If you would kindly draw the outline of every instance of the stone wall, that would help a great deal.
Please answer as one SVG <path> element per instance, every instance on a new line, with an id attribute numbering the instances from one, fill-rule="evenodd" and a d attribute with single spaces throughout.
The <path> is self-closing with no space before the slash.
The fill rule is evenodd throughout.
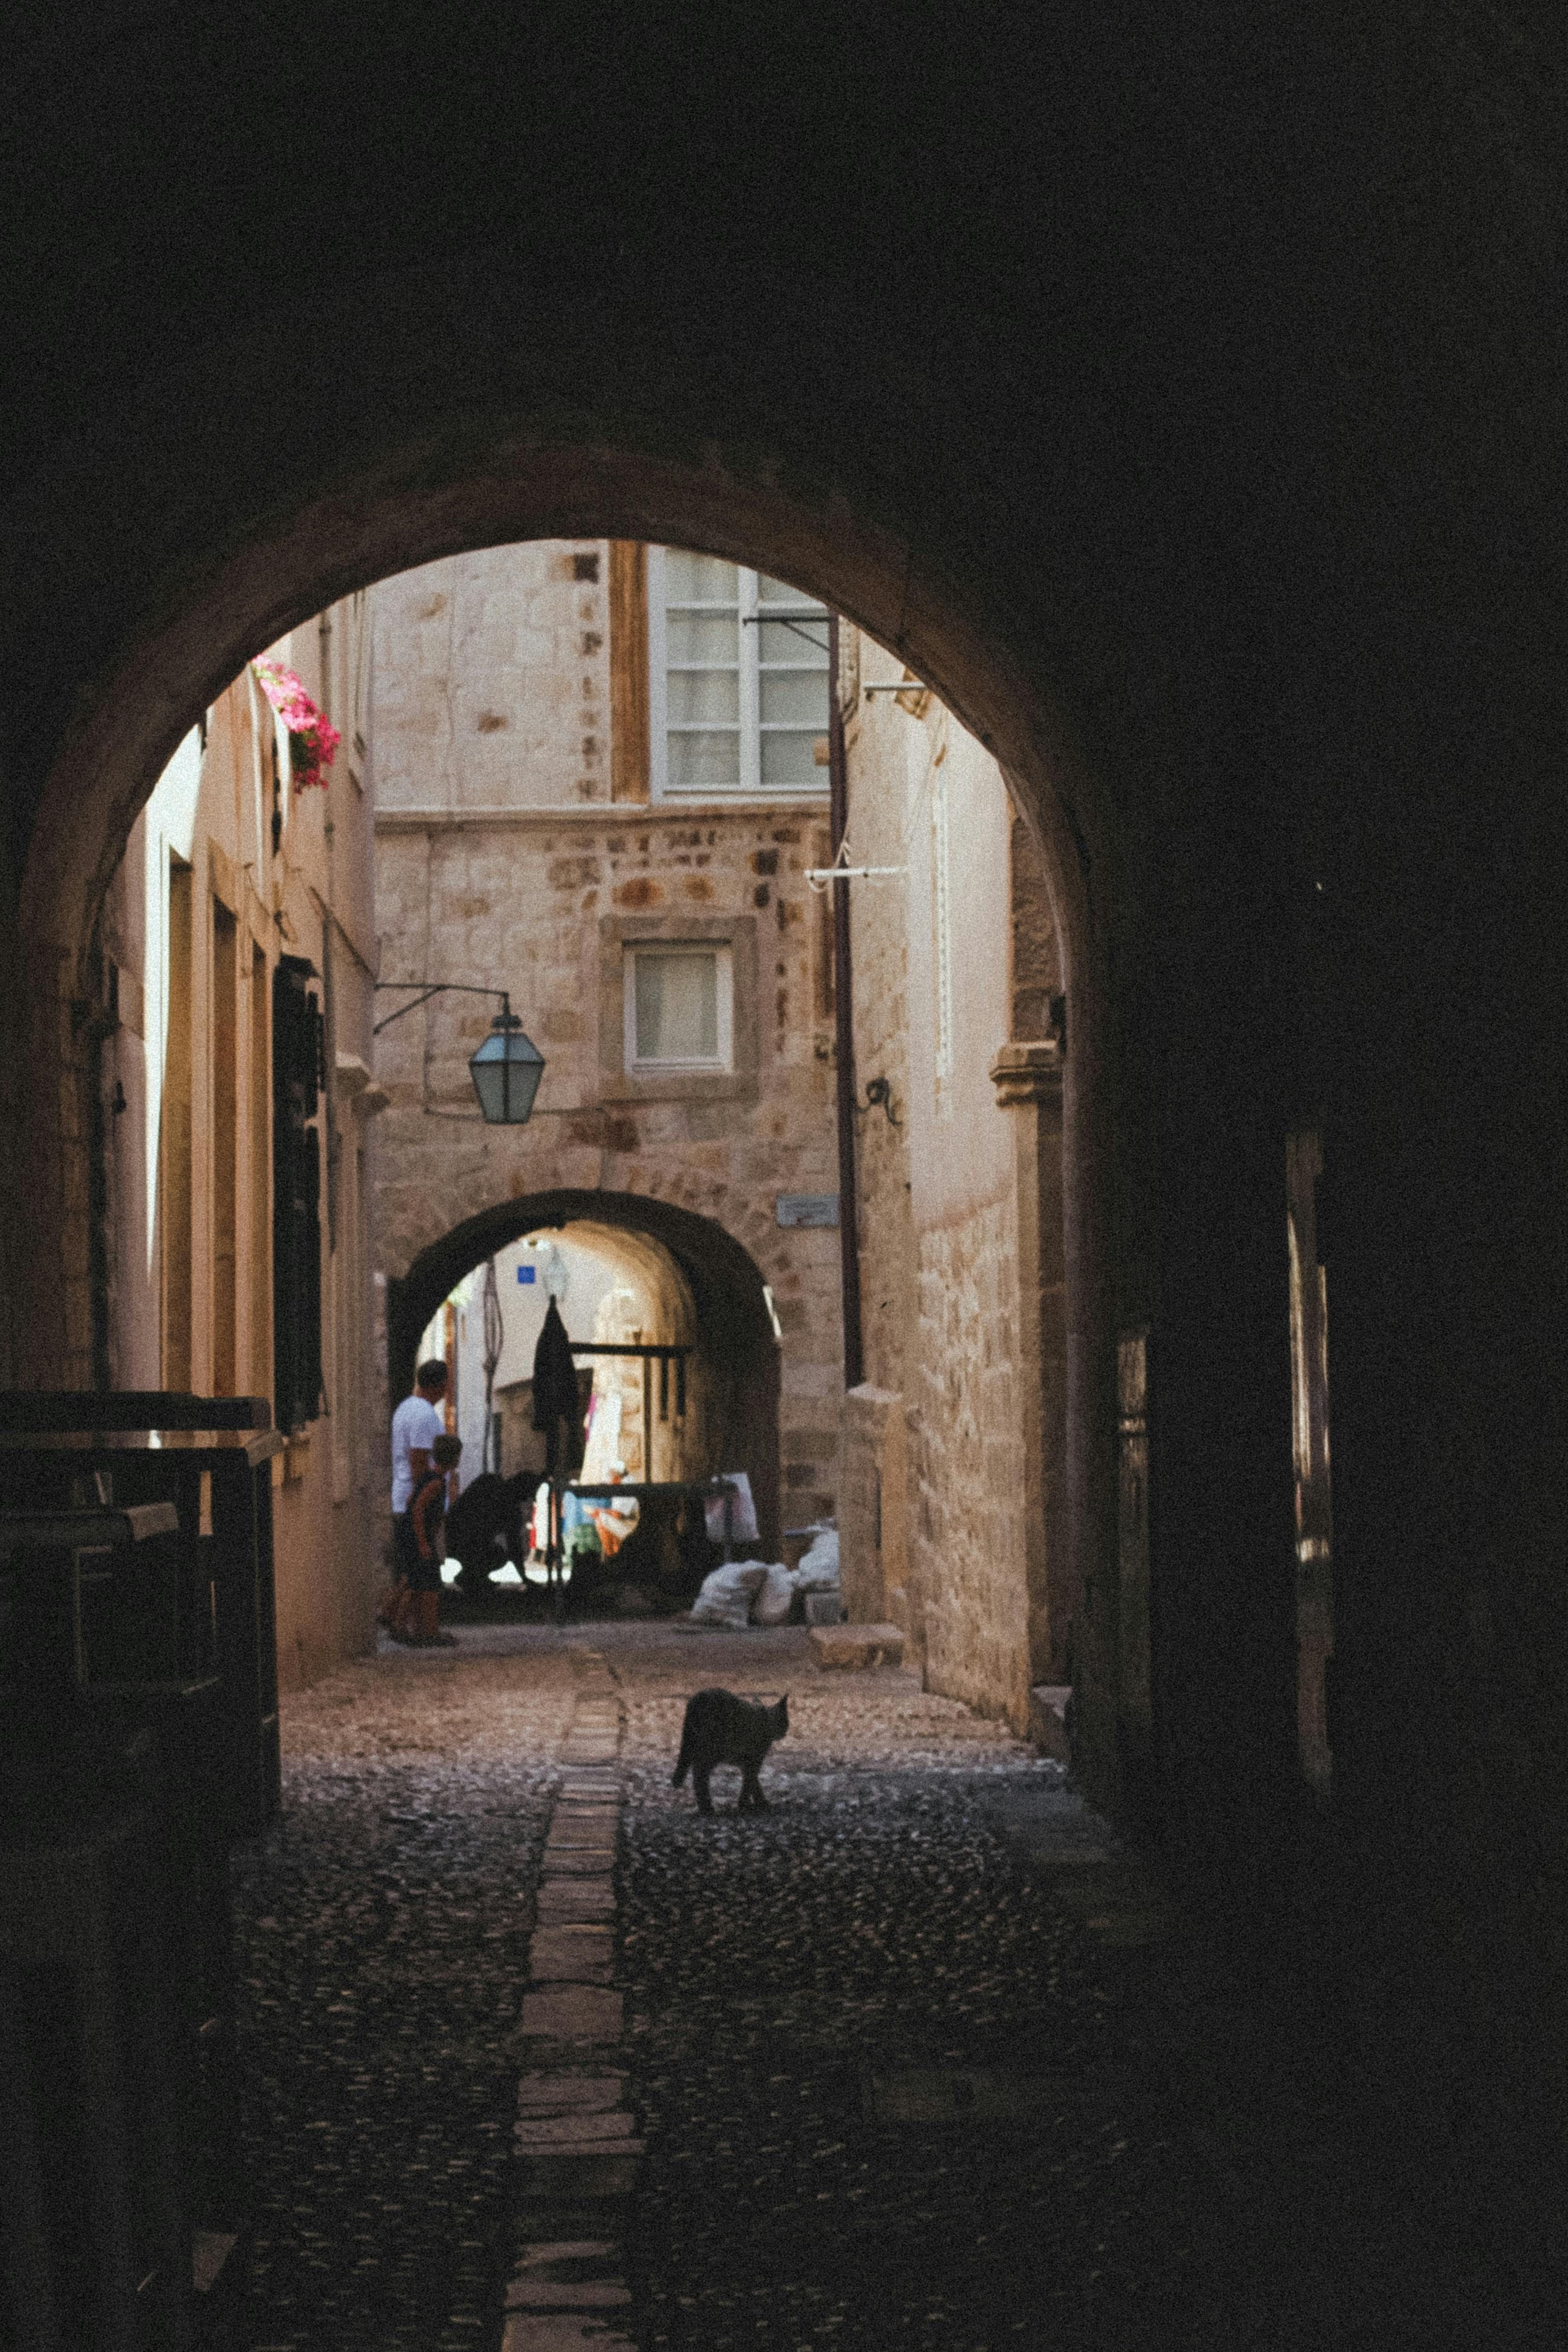
<path id="1" fill-rule="evenodd" d="M 747 1252 L 777 1312 L 782 1519 L 792 1526 L 831 1513 L 836 1500 L 842 1351 L 837 1234 L 778 1224 L 778 1196 L 837 1191 L 824 934 L 804 871 L 827 858 L 825 798 L 601 808 L 584 797 L 593 775 L 573 764 L 556 687 L 544 718 L 534 715 L 549 638 L 582 691 L 614 647 L 584 655 L 587 584 L 574 577 L 582 549 L 556 544 L 493 551 L 467 596 L 485 592 L 471 628 L 426 609 L 452 585 L 451 564 L 377 589 L 373 753 L 378 781 L 398 761 L 391 799 L 376 811 L 377 900 L 384 979 L 433 977 L 506 989 L 547 1065 L 531 1124 L 508 1130 L 478 1123 L 467 1066 L 496 1008 L 480 997 L 445 996 L 395 1024 L 378 1041 L 377 1074 L 392 1099 L 377 1144 L 384 1268 L 396 1281 L 451 1228 L 510 1200 L 565 1190 L 668 1203 L 713 1223 Z M 733 1066 L 722 1074 L 628 1072 L 623 1049 L 626 956 L 639 941 L 711 941 L 729 948 L 733 976 Z M 490 656 L 512 646 L 520 612 L 541 632 L 538 667 Z M 470 743 L 458 762 L 436 722 L 445 709 L 473 715 Z M 478 742 L 479 714 L 512 719 Z M 571 610 L 572 625 L 545 629 L 544 615 Z M 427 775 L 414 755 L 420 740 L 433 746 Z M 537 768 L 517 747 L 540 745 Z"/>
<path id="2" fill-rule="evenodd" d="M 325 1082 L 319 1108 L 322 1412 L 292 1429 L 273 1470 L 279 1675 L 285 1687 L 308 1683 L 368 1645 L 383 1573 L 384 1515 L 374 1507 L 383 1437 L 365 1372 L 371 1357 L 371 1085 L 374 855 L 363 758 L 364 599 L 350 597 L 270 648 L 339 726 L 343 739 L 322 789 L 291 789 L 286 734 L 247 671 L 218 695 L 181 745 L 135 822 L 100 909 L 97 945 L 105 1000 L 95 1096 L 113 1105 L 102 1127 L 94 1307 L 103 1385 L 273 1397 L 271 982 L 280 951 L 310 960 L 324 1025 Z"/>
<path id="3" fill-rule="evenodd" d="M 911 1584 L 920 1600 L 927 1685 L 1026 1728 L 1030 1673 L 1025 1528 L 1025 1460 L 1017 1348 L 1016 1228 L 1014 1203 L 1006 1199 L 919 1235 L 920 1355 L 909 1406 L 909 1543 Z"/>
<path id="4" fill-rule="evenodd" d="M 917 1661 L 920 1627 L 910 1610 L 908 1588 L 905 1404 L 902 1395 L 863 1384 L 847 1393 L 839 1516 L 841 1576 L 844 1604 L 851 1622 L 870 1623 L 890 1621 L 899 1623 L 910 1638 L 910 1664 Z"/>
<path id="5" fill-rule="evenodd" d="M 902 1391 L 916 1313 L 909 1148 L 910 997 L 908 881 L 891 880 L 846 885 L 849 890 L 857 1090 L 863 1104 L 868 1083 L 883 1077 L 889 1085 L 889 1106 L 858 1113 L 855 1121 L 865 1378 L 872 1387 Z M 897 868 L 907 864 L 910 792 L 907 770 L 910 719 L 889 696 L 856 697 L 846 714 L 846 747 L 850 782 L 848 839 L 853 863 Z M 898 676 L 898 669 L 878 648 L 867 646 L 868 674 Z M 850 690 L 858 688 L 861 668 L 859 633 L 844 630 L 855 648 Z"/>
<path id="6" fill-rule="evenodd" d="M 1020 1023 L 1047 1022 L 1061 966 L 1039 856 L 1020 830 L 994 761 L 917 681 L 895 695 L 900 667 L 864 637 L 852 669 L 857 707 L 847 728 L 851 864 L 904 868 L 901 882 L 851 884 L 858 1097 L 886 1077 L 889 1102 L 858 1113 L 857 1150 L 867 1384 L 846 1403 L 843 1532 L 846 1591 L 852 1616 L 898 1614 L 931 1686 L 1026 1726 L 1029 1684 L 1048 1675 L 1063 1629 L 1050 1604 L 1049 1573 L 1061 1568 L 1059 1430 L 1065 1301 L 1062 1286 L 1059 1069 L 1045 1074 L 1052 1105 L 1019 1101 L 1019 1081 L 997 1089 L 990 1072 Z M 1019 1223 L 1054 1219 L 1054 1247 Z M 904 1518 L 895 1533 L 888 1524 L 896 1495 Z M 1022 1313 L 1021 1279 L 1028 1283 L 1032 1321 Z"/>
<path id="7" fill-rule="evenodd" d="M 607 606 L 609 542 L 548 541 L 470 551 L 398 575 L 374 589 L 374 786 L 378 809 L 518 806 L 610 799 L 610 664 Z"/>

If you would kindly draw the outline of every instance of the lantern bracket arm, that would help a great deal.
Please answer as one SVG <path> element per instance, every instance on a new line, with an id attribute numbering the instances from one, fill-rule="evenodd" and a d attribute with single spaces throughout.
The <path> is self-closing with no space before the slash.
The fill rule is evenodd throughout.
<path id="1" fill-rule="evenodd" d="M 372 1034 L 376 1035 L 405 1014 L 422 1006 L 443 992 L 475 993 L 500 1000 L 502 1008 L 498 1025 L 508 1027 L 521 1024 L 511 1013 L 509 991 L 469 983 L 378 981 L 374 983 L 374 991 L 416 989 L 422 992 L 374 1025 Z"/>

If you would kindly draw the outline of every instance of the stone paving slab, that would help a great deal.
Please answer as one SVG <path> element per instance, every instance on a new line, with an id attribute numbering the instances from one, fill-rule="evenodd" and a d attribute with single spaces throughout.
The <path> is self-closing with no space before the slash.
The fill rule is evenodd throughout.
<path id="1" fill-rule="evenodd" d="M 519 2112 L 525 2115 L 552 2115 L 569 2112 L 606 2111 L 617 2107 L 623 2097 L 627 2078 L 624 2070 L 605 2071 L 546 2069 L 526 2074 L 520 2082 L 518 2095 Z"/>
<path id="2" fill-rule="evenodd" d="M 615 2279 L 555 2284 L 546 2278 L 514 2279 L 507 2289 L 507 2308 L 552 2311 L 610 2309 L 627 2306 L 631 2301 L 630 2290 Z"/>
<path id="3" fill-rule="evenodd" d="M 600 2147 L 612 2143 L 618 2150 L 631 2145 L 636 2137 L 628 2128 L 626 2114 L 618 2106 L 605 2113 L 531 2114 L 519 2119 L 512 2134 L 517 2146 L 527 2153 Z"/>
<path id="4" fill-rule="evenodd" d="M 555 2314 L 518 2313 L 508 2317 L 502 2337 L 501 2352 L 637 2352 L 633 2338 L 593 2320 Z"/>
<path id="5" fill-rule="evenodd" d="M 559 2041 L 619 2042 L 624 2027 L 623 1998 L 617 1990 L 587 1984 L 552 1985 L 525 1993 L 521 2006 L 521 2031 L 525 2036 Z"/>
<path id="6" fill-rule="evenodd" d="M 587 1983 L 609 1982 L 614 1964 L 612 1933 L 607 1923 L 577 1923 L 570 1925 L 541 1922 L 535 1928 L 530 1949 L 530 1979 L 535 1983 L 567 1980 Z"/>
<path id="7" fill-rule="evenodd" d="M 614 2242 L 603 2239 L 579 2239 L 531 2244 L 524 2252 L 518 2266 L 518 2275 L 537 2272 L 552 2274 L 580 2264 L 600 2264 L 612 2259 L 616 2253 Z"/>
<path id="8" fill-rule="evenodd" d="M 537 1908 L 540 1918 L 553 1921 L 594 1922 L 612 1918 L 615 1912 L 614 1881 L 608 1876 L 584 1878 L 562 1875 L 541 1880 L 537 1895 Z"/>
<path id="9" fill-rule="evenodd" d="M 630 2111 L 625 2069 L 576 2063 L 588 2049 L 619 2048 L 625 2022 L 623 1997 L 614 1983 L 616 1950 L 612 1931 L 622 1794 L 616 1764 L 623 1720 L 619 1704 L 606 1689 L 602 1701 L 580 1702 L 560 1754 L 566 1768 L 545 1840 L 521 2030 L 537 2053 L 537 2063 L 520 2081 L 514 2137 L 525 2190 L 519 2225 L 540 2242 L 522 2255 L 507 2290 L 503 2352 L 554 2352 L 589 2342 L 612 2347 L 627 2343 L 599 2315 L 630 2309 L 632 2298 L 608 2240 L 573 2236 L 573 2219 L 629 2197 L 645 2148 Z"/>
<path id="10" fill-rule="evenodd" d="M 518 2202 L 520 2243 L 529 2250 L 568 2240 L 608 2243 L 616 2252 L 608 2270 L 623 2260 L 627 2207 L 620 2198 L 592 2195 L 574 2200 L 532 2186 L 528 2178 L 532 2167 L 525 2164 L 521 2168 L 524 2178 Z M 598 2276 L 606 2265 L 595 2265 L 591 2274 Z"/>
<path id="11" fill-rule="evenodd" d="M 552 2207 L 628 2197 L 636 2187 L 641 2142 L 627 2152 L 530 2156 L 524 2167 L 529 2191 L 535 2197 L 547 2200 Z"/>

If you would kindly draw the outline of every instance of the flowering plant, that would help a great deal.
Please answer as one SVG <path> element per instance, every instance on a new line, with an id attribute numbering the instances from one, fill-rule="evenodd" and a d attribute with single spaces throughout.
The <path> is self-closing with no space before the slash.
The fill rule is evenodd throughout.
<path id="1" fill-rule="evenodd" d="M 326 788 L 326 771 L 332 763 L 342 735 L 307 693 L 296 674 L 274 661 L 260 657 L 252 664 L 258 685 L 289 732 L 290 772 L 294 786 L 301 789 L 316 786 Z"/>

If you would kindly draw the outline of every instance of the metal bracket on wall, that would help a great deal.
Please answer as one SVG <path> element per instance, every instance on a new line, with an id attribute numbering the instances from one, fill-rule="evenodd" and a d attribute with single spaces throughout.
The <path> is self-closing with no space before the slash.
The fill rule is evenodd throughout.
<path id="1" fill-rule="evenodd" d="M 864 1115 L 873 1108 L 879 1108 L 883 1110 L 889 1125 L 896 1129 L 903 1124 L 892 1108 L 890 1081 L 884 1076 L 878 1076 L 867 1082 L 865 1104 L 856 1102 L 853 1107 L 858 1115 Z"/>

